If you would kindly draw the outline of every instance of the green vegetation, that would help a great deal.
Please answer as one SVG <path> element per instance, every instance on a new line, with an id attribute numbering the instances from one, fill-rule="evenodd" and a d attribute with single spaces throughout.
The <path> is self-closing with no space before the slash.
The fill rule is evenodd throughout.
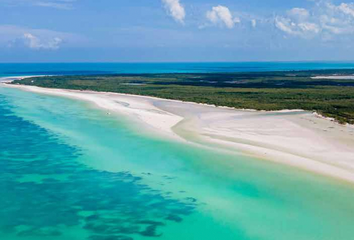
<path id="1" fill-rule="evenodd" d="M 173 99 L 231 107 L 264 110 L 301 109 L 315 111 L 328 117 L 332 117 L 342 123 L 349 123 L 354 124 L 354 79 L 349 80 L 316 79 L 310 78 L 321 75 L 354 75 L 354 70 L 323 70 L 319 71 L 306 71 L 247 73 L 191 74 L 156 74 L 81 76 L 58 76 L 30 78 L 13 83 L 53 88 L 102 91 L 124 93 L 159 97 L 169 99 Z"/>

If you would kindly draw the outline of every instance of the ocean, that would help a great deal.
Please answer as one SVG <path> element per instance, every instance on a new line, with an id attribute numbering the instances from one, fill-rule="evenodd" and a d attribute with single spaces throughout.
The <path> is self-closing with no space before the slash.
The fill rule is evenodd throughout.
<path id="1" fill-rule="evenodd" d="M 237 63 L 31 63 L 0 63 L 0 77 L 9 76 L 45 75 L 77 75 L 100 74 L 130 74 L 157 73 L 215 73 L 246 72 L 280 71 L 311 70 L 336 69 L 354 69 L 354 63 L 348 62 L 241 62 Z"/>
<path id="2" fill-rule="evenodd" d="M 251 158 L 203 148 L 188 144 L 167 140 L 144 131 L 137 124 L 124 116 L 109 114 L 85 102 L 40 94 L 0 86 L 0 239 L 9 240 L 129 240 L 136 239 L 187 240 L 196 239 L 219 240 L 316 240 L 351 239 L 354 219 L 354 187 L 345 183 L 273 163 Z M 1 76 L 75 74 L 178 72 L 221 72 L 230 66 L 235 70 L 239 64 L 135 64 L 0 64 Z M 279 69 L 268 64 L 269 71 Z M 244 63 L 249 69 L 253 64 Z M 315 65 L 320 69 L 325 65 Z"/>

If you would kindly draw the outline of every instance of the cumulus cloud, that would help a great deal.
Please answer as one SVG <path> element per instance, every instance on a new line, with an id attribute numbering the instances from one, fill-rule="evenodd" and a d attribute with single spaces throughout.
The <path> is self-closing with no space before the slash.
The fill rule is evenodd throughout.
<path id="1" fill-rule="evenodd" d="M 180 0 L 162 0 L 163 3 L 170 16 L 172 16 L 174 19 L 176 21 L 183 24 L 185 19 L 186 13 L 184 8 L 180 2 Z"/>
<path id="2" fill-rule="evenodd" d="M 24 44 L 31 49 L 38 50 L 55 50 L 59 49 L 60 45 L 63 41 L 62 39 L 57 37 L 44 41 L 42 40 L 30 33 L 25 33 L 23 36 Z"/>
<path id="3" fill-rule="evenodd" d="M 275 20 L 275 26 L 282 31 L 288 34 L 293 35 L 300 36 L 306 38 L 312 37 L 317 34 L 321 32 L 321 30 L 320 26 L 315 23 L 309 22 L 303 21 L 305 22 L 294 22 L 292 19 L 288 18 L 281 17 L 277 17 Z"/>
<path id="4" fill-rule="evenodd" d="M 336 9 L 344 13 L 345 14 L 349 15 L 353 17 L 354 17 L 354 3 L 348 3 L 350 4 L 344 3 L 342 3 L 338 6 L 336 6 L 332 4 L 328 4 L 328 7 L 334 9 Z"/>
<path id="5" fill-rule="evenodd" d="M 212 10 L 207 12 L 206 16 L 209 21 L 213 24 L 216 25 L 225 26 L 230 29 L 232 29 L 235 25 L 236 23 L 240 23 L 241 21 L 238 17 L 233 18 L 232 14 L 228 8 L 224 6 L 220 5 L 219 6 L 213 7 Z"/>
<path id="6" fill-rule="evenodd" d="M 352 3 L 350 4 L 342 3 L 339 5 L 335 5 L 328 1 L 323 8 L 323 12 L 320 18 L 320 22 L 324 29 L 329 32 L 333 34 L 354 34 L 354 4 Z"/>
<path id="7" fill-rule="evenodd" d="M 309 11 L 303 8 L 294 8 L 290 10 L 287 13 L 288 15 L 300 20 L 304 20 L 308 19 L 310 15 Z"/>
<path id="8" fill-rule="evenodd" d="M 311 38 L 319 36 L 329 40 L 333 35 L 354 34 L 354 3 L 342 3 L 338 5 L 333 4 L 331 1 L 320 1 L 315 4 L 313 9 L 294 8 L 290 10 L 283 16 L 277 16 L 275 19 L 275 27 L 289 35 L 297 36 L 305 38 Z"/>
<path id="9" fill-rule="evenodd" d="M 310 13 L 307 9 L 301 8 L 294 8 L 288 11 L 287 12 L 287 16 L 285 17 L 279 17 L 279 16 L 275 18 L 275 26 L 279 29 L 286 33 L 291 35 L 295 35 L 307 38 L 308 37 L 312 37 L 320 32 L 321 30 L 320 26 L 317 23 L 311 22 L 310 17 Z"/>

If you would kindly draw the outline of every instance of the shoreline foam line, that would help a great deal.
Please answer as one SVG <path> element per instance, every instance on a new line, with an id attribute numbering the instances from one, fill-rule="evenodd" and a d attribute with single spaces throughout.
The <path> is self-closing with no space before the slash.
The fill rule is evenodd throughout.
<path id="1" fill-rule="evenodd" d="M 37 93 L 53 95 L 78 99 L 90 102 L 105 110 L 127 115 L 144 123 L 157 133 L 176 139 L 184 139 L 190 142 L 236 153 L 241 153 L 261 159 L 268 160 L 349 182 L 354 183 L 354 130 L 353 126 L 343 126 L 305 111 L 286 111 L 272 112 L 244 111 L 183 102 L 179 101 L 162 99 L 151 97 L 138 96 L 115 93 L 110 93 L 42 88 L 30 86 L 5 84 L 7 86 Z M 192 136 L 193 140 L 187 136 Z"/>

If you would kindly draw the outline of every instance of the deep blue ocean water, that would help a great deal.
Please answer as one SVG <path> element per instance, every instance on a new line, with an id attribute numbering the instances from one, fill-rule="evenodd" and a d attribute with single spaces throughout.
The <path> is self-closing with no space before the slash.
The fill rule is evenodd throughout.
<path id="1" fill-rule="evenodd" d="M 238 63 L 33 63 L 29 64 L 9 63 L 0 63 L 0 76 L 15 76 L 38 75 L 76 75 L 99 74 L 140 73 L 200 73 L 243 72 L 251 72 L 274 71 L 287 70 L 285 71 L 298 70 L 309 70 L 332 69 L 354 69 L 354 63 L 344 62 L 240 62 Z"/>

